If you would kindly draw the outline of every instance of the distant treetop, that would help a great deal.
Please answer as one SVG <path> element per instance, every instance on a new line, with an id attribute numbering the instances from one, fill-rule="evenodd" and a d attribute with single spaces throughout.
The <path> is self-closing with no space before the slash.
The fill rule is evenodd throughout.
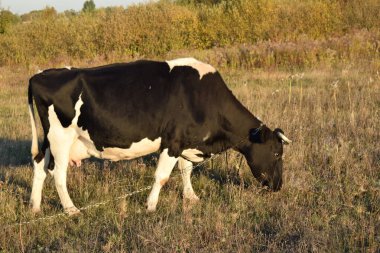
<path id="1" fill-rule="evenodd" d="M 92 0 L 86 0 L 83 5 L 82 11 L 85 12 L 92 12 L 94 11 L 96 7 L 94 1 Z"/>

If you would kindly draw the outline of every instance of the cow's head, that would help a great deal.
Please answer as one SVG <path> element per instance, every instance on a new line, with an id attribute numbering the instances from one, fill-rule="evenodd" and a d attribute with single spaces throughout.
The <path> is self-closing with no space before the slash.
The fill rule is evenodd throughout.
<path id="1" fill-rule="evenodd" d="M 283 151 L 283 144 L 288 144 L 292 142 L 284 135 L 282 130 L 278 128 L 273 131 L 264 125 L 263 125 L 258 128 L 251 129 L 249 133 L 249 142 L 241 151 L 244 155 L 251 170 L 255 178 L 264 186 L 268 186 L 271 190 L 276 191 L 280 190 L 282 185 L 282 173 L 283 163 L 282 159 Z"/>

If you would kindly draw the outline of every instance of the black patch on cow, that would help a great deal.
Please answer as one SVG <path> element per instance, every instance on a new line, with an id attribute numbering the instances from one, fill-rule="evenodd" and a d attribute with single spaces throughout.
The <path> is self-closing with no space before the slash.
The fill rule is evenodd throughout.
<path id="1" fill-rule="evenodd" d="M 267 127 L 264 125 L 259 126 L 261 127 L 250 129 L 249 132 L 249 140 L 253 143 L 265 143 L 266 141 L 274 136 L 272 131 Z"/>
<path id="2" fill-rule="evenodd" d="M 51 153 L 50 155 L 50 158 L 49 163 L 47 167 L 50 171 L 53 171 L 55 163 L 54 162 L 54 157 Z"/>
<path id="3" fill-rule="evenodd" d="M 262 143 L 263 141 L 262 131 L 262 127 L 260 126 L 261 127 L 257 128 L 250 129 L 249 134 L 249 140 L 253 143 Z"/>
<path id="4" fill-rule="evenodd" d="M 34 157 L 34 161 L 37 163 L 40 163 L 44 157 L 45 155 L 42 151 L 38 151 L 40 152 Z"/>
<path id="5" fill-rule="evenodd" d="M 194 68 L 186 66 L 176 66 L 171 71 L 167 62 L 143 61 L 115 64 L 93 68 L 77 69 L 52 69 L 36 75 L 30 79 L 30 85 L 42 123 L 46 139 L 49 128 L 48 113 L 48 107 L 53 104 L 56 113 L 63 127 L 69 127 L 75 115 L 75 106 L 80 96 L 83 101 L 77 126 L 87 130 L 97 149 L 101 151 L 107 147 L 129 148 L 132 143 L 147 138 L 154 140 L 161 137 L 161 149 L 168 148 L 170 156 L 179 156 L 184 149 L 195 148 L 203 152 L 205 156 L 223 151 L 247 137 L 250 129 L 258 127 L 260 122 L 235 98 L 224 82 L 219 73 L 208 73 L 199 80 L 199 73 Z M 206 135 L 211 136 L 203 141 Z"/>

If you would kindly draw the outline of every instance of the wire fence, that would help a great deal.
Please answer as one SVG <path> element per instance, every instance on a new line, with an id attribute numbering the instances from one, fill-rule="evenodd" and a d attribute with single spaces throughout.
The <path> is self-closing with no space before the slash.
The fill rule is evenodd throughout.
<path id="1" fill-rule="evenodd" d="M 138 189 L 134 191 L 124 194 L 114 198 L 98 202 L 79 208 L 77 208 L 81 211 L 85 211 L 103 206 L 119 200 L 125 199 L 152 189 L 152 186 L 147 186 Z M 69 217 L 66 212 L 62 212 L 55 214 L 41 217 L 24 221 L 20 217 L 18 222 L 8 224 L 4 224 L 0 227 L 7 229 L 19 227 L 24 226 L 35 223 L 47 221 L 52 220 L 63 217 Z M 214 155 L 207 159 L 194 165 L 184 168 L 185 171 L 192 170 L 205 164 L 221 156 L 222 152 Z M 0 190 L 0 193 L 5 192 L 13 195 L 18 197 L 22 197 L 21 194 L 13 191 L 5 190 Z M 179 174 L 171 178 L 177 177 L 183 174 Z M 117 182 L 122 182 L 122 179 Z"/>

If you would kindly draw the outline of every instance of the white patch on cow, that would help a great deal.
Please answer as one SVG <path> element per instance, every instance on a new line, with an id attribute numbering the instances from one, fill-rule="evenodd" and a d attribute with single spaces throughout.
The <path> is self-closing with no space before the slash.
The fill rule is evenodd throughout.
<path id="1" fill-rule="evenodd" d="M 70 66 L 65 66 L 66 69 L 71 70 L 72 67 Z"/>
<path id="2" fill-rule="evenodd" d="M 77 124 L 80 113 L 80 107 L 84 104 L 80 96 L 75 106 L 76 113 L 71 126 L 75 128 L 77 132 L 78 136 L 71 148 L 70 153 L 70 160 L 76 163 L 82 159 L 92 156 L 103 159 L 108 159 L 114 161 L 124 160 L 128 160 L 143 156 L 157 151 L 160 147 L 161 143 L 161 137 L 152 140 L 145 138 L 137 142 L 133 142 L 129 148 L 125 149 L 120 148 L 116 147 L 109 147 L 105 148 L 101 151 L 97 150 L 87 131 L 80 128 Z"/>
<path id="3" fill-rule="evenodd" d="M 74 214 L 80 212 L 74 205 L 68 193 L 66 181 L 67 177 L 67 169 L 70 159 L 70 151 L 71 147 L 78 135 L 75 129 L 72 125 L 67 128 L 64 128 L 59 120 L 57 115 L 54 109 L 54 105 L 50 105 L 48 109 L 48 118 L 50 126 L 47 136 L 50 143 L 50 148 L 52 156 L 53 154 L 55 164 L 53 174 L 57 191 L 61 201 L 61 203 L 65 211 L 70 215 Z"/>
<path id="4" fill-rule="evenodd" d="M 34 160 L 33 162 L 34 166 L 34 172 L 32 190 L 31 194 L 30 203 L 32 206 L 32 210 L 35 214 L 41 210 L 40 207 L 42 195 L 43 184 L 47 174 L 46 172 L 50 159 L 50 151 L 48 147 L 45 152 L 45 155 L 43 159 L 38 163 Z"/>
<path id="5" fill-rule="evenodd" d="M 208 132 L 205 137 L 204 136 L 202 140 L 205 141 L 209 139 L 211 135 L 211 132 Z"/>
<path id="6" fill-rule="evenodd" d="M 151 211 L 155 211 L 157 204 L 159 196 L 160 191 L 163 185 L 167 182 L 172 171 L 178 159 L 178 158 L 173 157 L 169 156 L 167 148 L 162 151 L 162 152 L 159 159 L 157 168 L 155 174 L 155 182 L 149 195 L 147 202 L 147 210 L 151 212 Z"/>
<path id="7" fill-rule="evenodd" d="M 37 72 L 37 74 L 39 74 L 43 72 L 43 70 L 38 69 Z"/>
<path id="8" fill-rule="evenodd" d="M 181 155 L 186 159 L 192 162 L 201 162 L 205 159 L 203 157 L 197 156 L 199 155 L 203 155 L 203 152 L 200 151 L 196 149 L 187 149 L 183 151 Z"/>
<path id="9" fill-rule="evenodd" d="M 147 155 L 148 154 L 158 151 L 160 147 L 161 143 L 161 139 L 160 137 L 152 141 L 152 140 L 146 138 L 142 139 L 141 141 L 132 143 L 132 144 L 128 149 L 114 148 L 104 148 L 104 151 L 101 152 L 101 158 L 106 159 L 108 159 L 114 161 L 124 160 L 128 160 Z"/>
<path id="10" fill-rule="evenodd" d="M 199 200 L 199 198 L 195 193 L 192 186 L 191 181 L 191 175 L 193 164 L 189 161 L 181 157 L 180 157 L 178 161 L 178 166 L 180 170 L 182 176 L 183 184 L 183 197 L 193 202 L 195 202 Z"/>
<path id="11" fill-rule="evenodd" d="M 39 151 L 38 145 L 38 141 L 36 124 L 35 119 L 33 105 L 33 101 L 30 105 L 29 103 L 29 113 L 31 122 L 32 134 L 32 142 L 31 149 L 32 159 L 34 159 L 37 155 Z"/>
<path id="12" fill-rule="evenodd" d="M 169 60 L 171 61 L 166 61 L 170 68 L 170 72 L 174 67 L 179 66 L 189 66 L 197 70 L 200 76 L 200 80 L 206 74 L 211 73 L 215 73 L 216 71 L 216 69 L 210 65 L 197 60 L 193 58 L 178 58 L 180 59 Z"/>

